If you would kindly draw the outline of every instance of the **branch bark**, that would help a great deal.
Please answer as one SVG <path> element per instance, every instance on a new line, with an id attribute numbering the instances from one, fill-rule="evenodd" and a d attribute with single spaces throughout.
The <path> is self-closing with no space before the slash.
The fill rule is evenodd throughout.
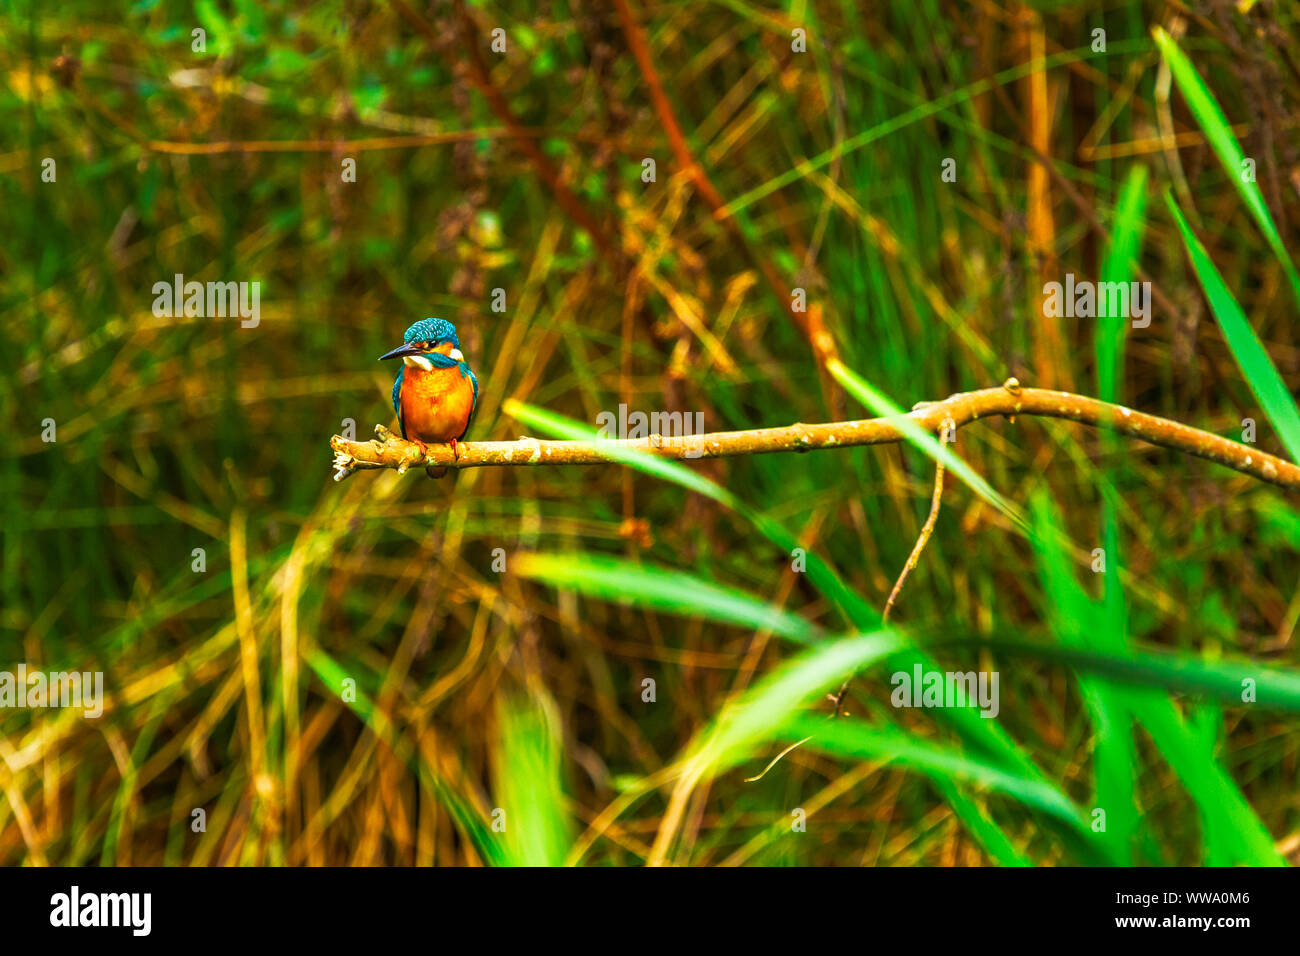
<path id="1" fill-rule="evenodd" d="M 359 469 L 396 468 L 400 473 L 417 466 L 465 468 L 487 466 L 588 465 L 616 462 L 616 450 L 632 450 L 670 459 L 686 460 L 894 443 L 905 439 L 895 418 L 874 419 L 788 426 L 675 437 L 655 435 L 639 439 L 575 441 L 540 440 L 526 437 L 510 442 L 461 442 L 457 459 L 446 445 L 427 445 L 427 455 L 417 444 L 392 436 L 382 425 L 375 428 L 380 440 L 361 442 L 334 435 L 330 442 L 335 454 L 336 480 Z M 1076 394 L 1024 387 L 1012 379 L 1000 387 L 955 394 L 940 402 L 920 403 L 906 416 L 932 434 L 945 427 L 958 428 L 984 417 L 1025 415 L 1058 418 L 1102 428 L 1211 461 L 1288 490 L 1300 490 L 1300 467 L 1281 458 L 1190 426 Z"/>

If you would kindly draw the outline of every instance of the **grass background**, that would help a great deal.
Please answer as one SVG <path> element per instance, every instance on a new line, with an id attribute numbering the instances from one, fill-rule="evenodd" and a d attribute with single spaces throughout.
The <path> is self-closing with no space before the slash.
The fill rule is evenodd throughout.
<path id="1" fill-rule="evenodd" d="M 1290 494 L 1206 462 L 1051 420 L 988 421 L 963 429 L 954 450 L 1027 520 L 1024 527 L 950 475 L 935 533 L 884 632 L 878 615 L 925 519 L 934 467 L 924 447 L 894 446 L 663 466 L 473 469 L 438 482 L 386 472 L 330 482 L 330 434 L 392 423 L 385 353 L 416 318 L 452 319 L 484 390 L 471 440 L 550 434 L 613 409 L 702 412 L 709 431 L 870 416 L 876 394 L 904 407 L 1005 380 L 1088 393 L 1238 439 L 1251 418 L 1259 448 L 1285 456 L 1300 423 L 1286 384 L 1300 377 L 1293 249 L 1300 206 L 1300 34 L 1293 5 L 1277 2 L 642 3 L 629 8 L 653 67 L 639 58 L 617 4 L 138 2 L 0 6 L 0 420 L 0 668 L 103 670 L 110 702 L 98 721 L 60 710 L 0 710 L 0 863 L 82 864 L 1151 864 L 1294 862 L 1300 852 L 1296 652 L 1300 527 Z M 924 655 L 946 669 L 996 668 L 1001 682 L 1000 716 L 891 708 L 889 675 Z M 1066 275 L 1153 283 L 1152 324 L 1043 317 L 1041 286 Z M 262 321 L 154 317 L 152 285 L 177 273 L 202 281 L 260 281 Z M 702 177 L 685 168 L 651 92 L 657 83 Z M 845 717 L 831 724 L 822 696 L 856 668 Z M 758 781 L 746 782 L 791 742 L 812 735 Z M 827 373 L 823 331 L 850 372 Z M 809 311 L 790 314 L 792 289 L 805 289 Z M 1258 701 L 1242 703 L 1241 678 L 1258 681 Z"/>

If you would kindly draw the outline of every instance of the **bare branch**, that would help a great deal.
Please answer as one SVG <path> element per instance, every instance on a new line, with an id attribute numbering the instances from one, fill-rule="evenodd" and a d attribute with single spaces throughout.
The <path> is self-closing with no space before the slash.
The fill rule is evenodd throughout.
<path id="1" fill-rule="evenodd" d="M 558 441 L 521 438 L 512 442 L 461 442 L 457 458 L 447 445 L 429 445 L 425 454 L 417 444 L 390 435 L 381 425 L 377 430 L 381 440 L 364 442 L 332 436 L 337 478 L 362 468 L 397 468 L 400 473 L 417 466 L 454 467 L 558 465 L 589 465 L 617 462 L 617 451 L 631 450 L 670 459 L 686 460 L 894 443 L 905 438 L 895 418 L 876 419 L 786 426 L 680 437 L 658 436 L 620 440 Z M 932 434 L 946 427 L 957 428 L 986 417 L 1026 415 L 1059 418 L 1108 429 L 1157 445 L 1209 460 L 1288 490 L 1300 490 L 1300 467 L 1281 458 L 1190 426 L 1076 394 L 1022 387 L 1012 378 L 1001 387 L 956 394 L 942 401 L 918 405 L 907 417 Z"/>

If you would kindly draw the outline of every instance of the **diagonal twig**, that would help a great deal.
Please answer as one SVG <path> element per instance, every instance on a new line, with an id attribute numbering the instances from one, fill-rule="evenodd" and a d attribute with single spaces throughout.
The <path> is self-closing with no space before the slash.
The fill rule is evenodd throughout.
<path id="1" fill-rule="evenodd" d="M 932 535 L 940 511 L 945 471 L 942 461 L 937 461 L 930 510 L 907 561 L 900 573 L 888 597 L 881 616 L 882 627 L 888 620 L 893 607 L 908 576 L 917 567 L 921 555 Z M 852 677 L 846 679 L 833 699 L 835 706 L 832 716 L 839 716 L 845 695 Z M 941 427 L 940 441 L 955 441 L 955 425 L 948 423 Z"/>

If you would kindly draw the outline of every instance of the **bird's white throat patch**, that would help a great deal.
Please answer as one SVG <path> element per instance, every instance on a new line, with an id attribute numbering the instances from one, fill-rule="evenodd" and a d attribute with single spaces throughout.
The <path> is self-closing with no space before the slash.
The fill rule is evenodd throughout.
<path id="1" fill-rule="evenodd" d="M 433 368 L 432 364 L 428 358 L 420 355 L 408 355 L 403 357 L 404 362 L 407 366 L 420 368 L 427 372 L 431 372 Z"/>

